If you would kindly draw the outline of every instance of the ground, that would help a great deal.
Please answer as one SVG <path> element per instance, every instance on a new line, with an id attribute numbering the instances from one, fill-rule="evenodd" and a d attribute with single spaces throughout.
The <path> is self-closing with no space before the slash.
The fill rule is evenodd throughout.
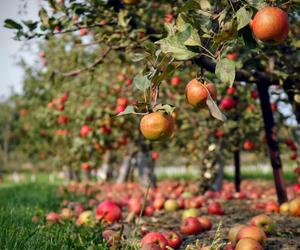
<path id="1" fill-rule="evenodd" d="M 61 225 L 48 225 L 45 223 L 45 215 L 50 211 L 59 211 L 64 197 L 58 196 L 58 184 L 50 184 L 44 181 L 33 184 L 3 185 L 0 189 L 0 249 L 15 250 L 52 249 L 108 249 L 106 245 L 100 237 L 102 229 L 100 225 L 93 229 L 76 227 L 73 223 L 67 222 Z M 221 231 L 221 238 L 225 243 L 227 233 L 230 227 L 237 223 L 247 223 L 251 217 L 262 212 L 254 208 L 254 201 L 234 199 L 222 203 L 225 210 L 225 216 L 215 216 L 207 215 L 205 208 L 201 209 L 201 214 L 207 216 L 213 220 L 213 230 L 201 234 L 197 236 L 184 237 L 181 249 L 185 249 L 188 244 L 194 244 L 197 238 L 203 244 L 208 244 L 212 242 L 215 236 L 216 230 L 220 221 L 222 222 Z M 277 250 L 281 249 L 286 250 L 293 250 L 300 249 L 300 218 L 272 214 L 271 216 L 277 224 L 276 232 L 269 237 L 264 249 Z M 178 229 L 181 219 L 181 212 L 169 213 L 158 211 L 153 218 L 141 217 L 138 222 L 137 226 L 130 222 L 125 225 L 124 233 L 128 233 L 137 227 L 147 230 L 154 230 L 163 231 L 167 229 Z M 32 222 L 32 216 L 36 216 L 40 219 L 38 223 Z M 269 181 L 267 181 L 269 186 L 273 184 Z M 87 248 L 92 245 L 95 247 Z"/>

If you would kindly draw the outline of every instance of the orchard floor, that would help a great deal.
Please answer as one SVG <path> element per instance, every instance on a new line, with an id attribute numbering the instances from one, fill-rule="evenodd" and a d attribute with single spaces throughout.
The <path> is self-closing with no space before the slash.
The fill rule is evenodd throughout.
<path id="1" fill-rule="evenodd" d="M 0 187 L 0 249 L 6 250 L 63 249 L 99 249 L 104 250 L 108 249 L 106 245 L 100 237 L 102 228 L 98 227 L 91 232 L 91 228 L 77 227 L 72 223 L 65 223 L 62 225 L 46 225 L 42 219 L 37 223 L 32 223 L 32 217 L 36 214 L 39 218 L 45 218 L 45 214 L 50 211 L 59 211 L 63 198 L 59 198 L 57 191 L 57 185 L 53 185 L 42 183 L 35 184 L 26 184 L 11 186 Z M 199 240 L 201 244 L 211 244 L 215 236 L 216 230 L 220 221 L 222 222 L 221 233 L 221 239 L 225 242 L 227 233 L 230 227 L 237 223 L 247 223 L 254 215 L 262 213 L 252 208 L 254 200 L 240 200 L 236 199 L 222 203 L 225 211 L 225 216 L 213 216 L 207 215 L 205 208 L 200 209 L 203 215 L 212 219 L 213 223 L 213 229 L 196 236 L 183 237 L 183 243 L 180 249 L 185 249 L 187 245 L 192 244 Z M 300 249 L 300 218 L 285 216 L 275 214 L 271 216 L 277 224 L 276 231 L 269 237 L 264 249 L 275 250 L 293 250 Z M 125 224 L 124 233 L 129 234 L 133 229 L 142 227 L 147 230 L 163 231 L 169 229 L 178 230 L 181 219 L 181 212 L 170 213 L 159 211 L 152 217 L 142 217 L 137 220 L 137 225 L 133 226 L 132 222 Z"/>

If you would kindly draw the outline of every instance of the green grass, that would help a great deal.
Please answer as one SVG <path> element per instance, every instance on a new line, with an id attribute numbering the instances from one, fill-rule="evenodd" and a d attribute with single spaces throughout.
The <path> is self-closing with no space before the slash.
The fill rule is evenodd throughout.
<path id="1" fill-rule="evenodd" d="M 26 184 L 0 188 L 0 249 L 15 250 L 53 249 L 57 250 L 72 249 L 96 249 L 107 249 L 100 238 L 101 232 L 101 227 L 91 230 L 88 228 L 78 228 L 72 223 L 66 223 L 63 225 L 46 225 L 44 222 L 45 214 L 51 210 L 58 211 L 61 200 L 57 197 L 55 185 L 43 184 Z M 35 224 L 31 221 L 32 215 L 40 215 L 41 223 Z"/>

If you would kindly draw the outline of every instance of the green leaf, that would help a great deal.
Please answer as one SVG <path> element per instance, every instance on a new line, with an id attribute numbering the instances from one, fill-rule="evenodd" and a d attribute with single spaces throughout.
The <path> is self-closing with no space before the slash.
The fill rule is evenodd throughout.
<path id="1" fill-rule="evenodd" d="M 133 106 L 132 105 L 128 105 L 123 112 L 121 112 L 116 116 L 119 116 L 131 114 L 136 114 L 136 113 Z"/>
<path id="2" fill-rule="evenodd" d="M 176 108 L 176 107 L 173 106 L 168 104 L 157 104 L 153 109 L 154 112 L 161 111 L 163 111 L 170 115 L 173 113 Z"/>
<path id="3" fill-rule="evenodd" d="M 176 26 L 178 30 L 182 32 L 186 32 L 186 36 L 188 33 L 188 38 L 184 41 L 184 45 L 189 46 L 201 46 L 201 42 L 200 37 L 198 33 L 197 29 L 193 28 L 191 24 L 185 22 L 187 21 L 184 20 L 184 16 L 180 14 L 177 19 L 176 22 Z"/>
<path id="4" fill-rule="evenodd" d="M 49 18 L 47 13 L 45 9 L 43 7 L 41 10 L 40 8 L 39 15 L 40 19 L 42 23 L 42 25 L 46 26 L 44 27 L 49 27 Z"/>
<path id="5" fill-rule="evenodd" d="M 25 24 L 23 25 L 26 25 L 30 31 L 32 31 L 37 28 L 38 22 L 34 22 L 31 20 L 27 21 L 21 21 Z"/>
<path id="6" fill-rule="evenodd" d="M 134 62 L 137 62 L 143 60 L 145 57 L 145 55 L 141 53 L 134 53 L 132 56 L 131 60 Z"/>
<path id="7" fill-rule="evenodd" d="M 253 13 L 252 10 L 247 10 L 245 6 L 241 8 L 236 12 L 237 21 L 238 19 L 238 24 L 237 29 L 239 30 L 243 28 L 247 25 L 248 25 L 251 19 Z"/>
<path id="8" fill-rule="evenodd" d="M 4 27 L 11 29 L 16 29 L 20 30 L 24 28 L 18 23 L 11 19 L 6 19 L 4 22 Z"/>
<path id="9" fill-rule="evenodd" d="M 209 109 L 212 116 L 217 119 L 224 122 L 225 121 L 227 120 L 226 116 L 222 113 L 217 105 L 214 101 L 208 91 L 208 97 L 207 95 L 206 103 Z"/>
<path id="10" fill-rule="evenodd" d="M 199 3 L 197 1 L 193 0 L 188 0 L 183 6 L 179 8 L 179 12 L 186 12 L 190 10 L 192 10 L 199 9 L 200 7 Z"/>
<path id="11" fill-rule="evenodd" d="M 265 0 L 245 0 L 249 3 L 248 4 L 257 9 L 260 9 L 267 6 L 267 4 Z"/>
<path id="12" fill-rule="evenodd" d="M 127 10 L 123 10 L 119 12 L 118 15 L 118 25 L 124 28 L 126 28 L 128 25 L 131 19 L 131 17 L 127 17 L 128 13 L 128 11 Z"/>
<path id="13" fill-rule="evenodd" d="M 145 76 L 135 76 L 133 80 L 134 86 L 138 89 L 144 92 L 150 87 L 151 83 L 149 79 Z"/>
<path id="14" fill-rule="evenodd" d="M 225 23 L 220 32 L 214 36 L 214 41 L 217 47 L 221 42 L 228 41 L 233 39 L 237 37 L 237 25 L 238 25 L 236 20 L 232 20 L 232 21 Z"/>
<path id="15" fill-rule="evenodd" d="M 235 78 L 235 63 L 231 60 L 224 58 L 226 59 L 222 59 L 217 62 L 215 72 L 216 76 L 224 83 L 230 84 L 232 86 L 233 83 Z"/>

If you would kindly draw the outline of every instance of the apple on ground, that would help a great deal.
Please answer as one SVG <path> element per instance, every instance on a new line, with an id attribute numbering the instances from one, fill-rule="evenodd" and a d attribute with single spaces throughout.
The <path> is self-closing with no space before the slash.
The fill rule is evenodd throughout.
<path id="1" fill-rule="evenodd" d="M 107 200 L 102 202 L 98 205 L 98 206 L 96 210 L 96 218 L 99 219 L 104 219 L 106 222 L 111 223 L 118 221 L 121 219 L 121 210 L 117 204 L 111 201 Z"/>
<path id="2" fill-rule="evenodd" d="M 212 223 L 210 219 L 205 217 L 198 217 L 198 221 L 199 221 L 202 227 L 205 231 L 207 230 L 211 230 L 212 226 Z"/>
<path id="3" fill-rule="evenodd" d="M 239 241 L 236 246 L 235 249 L 236 250 L 261 250 L 263 249 L 261 245 L 257 241 L 250 238 L 244 238 L 240 240 Z"/>
<path id="4" fill-rule="evenodd" d="M 195 235 L 200 233 L 204 230 L 203 229 L 198 219 L 198 218 L 193 217 L 190 217 L 183 219 L 180 226 L 180 232 L 185 235 Z"/>
<path id="5" fill-rule="evenodd" d="M 164 209 L 167 211 L 173 212 L 174 211 L 178 210 L 179 205 L 178 204 L 177 200 L 175 199 L 169 199 L 165 201 L 164 205 Z"/>
<path id="6" fill-rule="evenodd" d="M 168 243 L 168 245 L 174 249 L 175 249 L 179 248 L 182 242 L 181 236 L 176 232 L 174 231 L 168 231 L 163 233 L 164 237 L 167 239 Z"/>
<path id="7" fill-rule="evenodd" d="M 60 222 L 61 217 L 60 216 L 59 214 L 54 212 L 50 212 L 50 214 L 49 212 L 46 218 L 47 222 L 51 223 L 52 224 L 59 224 Z"/>
<path id="8" fill-rule="evenodd" d="M 251 225 L 254 226 L 261 228 L 264 232 L 268 234 L 272 232 L 274 229 L 275 225 L 273 220 L 268 216 L 264 214 L 260 214 L 262 215 L 258 215 L 252 218 L 250 222 Z"/>
<path id="9" fill-rule="evenodd" d="M 158 246 L 162 248 L 160 249 L 167 250 L 168 242 L 166 238 L 161 233 L 157 232 L 150 232 L 144 236 L 141 242 L 142 244 L 142 246 L 146 244 L 154 244 L 158 245 Z"/>
<path id="10" fill-rule="evenodd" d="M 244 238 L 250 238 L 258 242 L 262 245 L 263 245 L 267 237 L 264 231 L 258 227 L 254 226 L 247 226 L 243 228 L 238 232 L 237 239 L 240 240 Z"/>
<path id="11" fill-rule="evenodd" d="M 286 215 L 290 214 L 289 213 L 289 202 L 284 202 L 284 203 L 280 205 L 280 213 Z"/>
<path id="12" fill-rule="evenodd" d="M 235 246 L 238 240 L 237 238 L 239 231 L 245 227 L 247 226 L 243 224 L 239 224 L 237 225 L 236 225 L 231 228 L 230 229 L 228 233 L 228 239 L 233 246 Z"/>
<path id="13" fill-rule="evenodd" d="M 199 215 L 199 210 L 194 208 L 189 208 L 191 209 L 187 209 L 183 211 L 182 218 L 183 219 L 190 217 L 198 217 Z"/>
<path id="14" fill-rule="evenodd" d="M 91 211 L 85 211 L 81 213 L 76 221 L 76 225 L 80 226 L 83 225 L 90 225 L 92 223 L 94 216 L 93 217 L 93 212 Z"/>
<path id="15" fill-rule="evenodd" d="M 296 198 L 289 202 L 289 211 L 290 215 L 298 217 L 300 217 L 300 197 Z"/>

